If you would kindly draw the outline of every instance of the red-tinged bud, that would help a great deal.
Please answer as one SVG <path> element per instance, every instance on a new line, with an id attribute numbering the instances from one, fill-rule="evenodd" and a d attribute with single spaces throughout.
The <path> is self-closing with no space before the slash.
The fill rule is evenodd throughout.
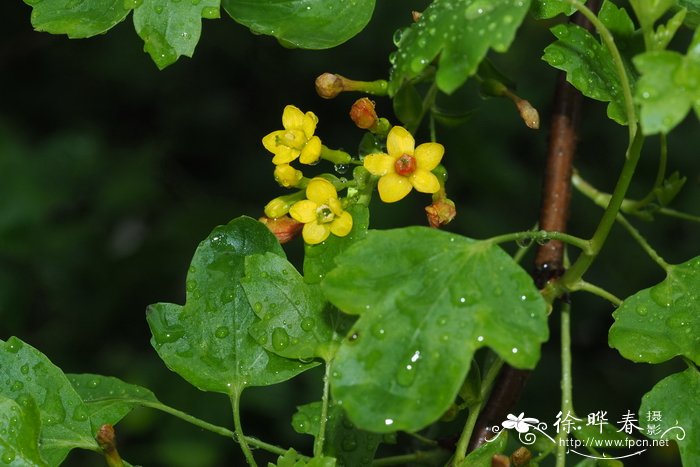
<path id="1" fill-rule="evenodd" d="M 511 454 L 510 458 L 514 466 L 519 467 L 528 465 L 532 457 L 531 453 L 528 449 L 524 447 L 520 447 Z"/>
<path id="2" fill-rule="evenodd" d="M 103 453 L 106 462 L 109 467 L 124 467 L 124 464 L 117 450 L 116 443 L 116 437 L 114 429 L 111 424 L 104 424 L 99 429 L 96 435 L 96 440 Z"/>
<path id="3" fill-rule="evenodd" d="M 413 21 L 416 22 L 419 20 L 422 15 L 422 13 L 417 11 L 413 11 L 411 12 Z"/>
<path id="4" fill-rule="evenodd" d="M 511 465 L 509 457 L 506 456 L 501 454 L 497 454 L 492 457 L 491 464 L 492 467 L 510 467 Z"/>
<path id="5" fill-rule="evenodd" d="M 426 207 L 425 209 L 430 227 L 439 228 L 451 222 L 456 217 L 456 208 L 454 202 L 446 198 L 435 200 L 432 205 Z"/>
<path id="6" fill-rule="evenodd" d="M 372 129 L 377 125 L 378 119 L 375 109 L 375 103 L 371 100 L 365 97 L 364 97 L 357 100 L 352 106 L 350 112 L 350 117 L 357 127 L 364 129 Z"/>
<path id="7" fill-rule="evenodd" d="M 297 236 L 301 231 L 304 225 L 304 224 L 286 215 L 282 217 L 272 219 L 265 216 L 259 218 L 259 221 L 265 225 L 274 234 L 281 244 L 287 243 Z"/>
<path id="8" fill-rule="evenodd" d="M 324 73 L 316 78 L 315 83 L 317 94 L 324 99 L 332 99 L 345 90 L 344 78 L 340 75 L 329 73 Z"/>
<path id="9" fill-rule="evenodd" d="M 516 105 L 521 117 L 527 126 L 532 129 L 539 129 L 540 121 L 539 115 L 537 110 L 526 100 L 522 99 L 518 101 L 517 100 Z"/>

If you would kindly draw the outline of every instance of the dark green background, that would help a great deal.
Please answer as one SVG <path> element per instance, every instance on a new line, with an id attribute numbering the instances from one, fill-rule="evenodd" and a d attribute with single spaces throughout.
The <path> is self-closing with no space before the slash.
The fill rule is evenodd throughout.
<path id="1" fill-rule="evenodd" d="M 0 339 L 15 334 L 41 350 L 67 372 L 99 372 L 151 388 L 166 403 L 222 425 L 232 425 L 226 398 L 197 391 L 164 367 L 151 347 L 143 310 L 156 301 L 183 303 L 185 274 L 194 249 L 213 227 L 240 215 L 259 216 L 266 201 L 284 192 L 274 183 L 270 158 L 259 141 L 267 132 L 280 128 L 281 109 L 288 103 L 314 112 L 321 118 L 317 132 L 328 146 L 354 151 L 362 134 L 346 116 L 357 94 L 324 101 L 314 93 L 313 79 L 325 70 L 368 81 L 387 77 L 394 30 L 410 23 L 410 10 L 422 10 L 428 2 L 379 0 L 373 20 L 364 32 L 334 51 L 288 50 L 269 37 L 254 36 L 228 18 L 204 21 L 202 37 L 193 59 L 184 58 L 160 72 L 144 52 L 129 17 L 104 36 L 79 41 L 32 31 L 29 19 L 30 7 L 17 0 L 0 3 Z M 448 191 L 460 212 L 449 230 L 477 238 L 530 228 L 536 222 L 555 72 L 539 59 L 551 37 L 545 24 L 527 20 L 509 54 L 493 58 L 518 85 L 518 92 L 540 110 L 543 130 L 527 130 L 508 101 L 480 99 L 472 82 L 451 97 L 438 96 L 445 108 L 477 110 L 468 125 L 438 130 L 438 139 L 448 148 L 444 162 L 450 172 Z M 674 364 L 655 366 L 628 363 L 606 345 L 612 307 L 595 297 L 573 296 L 575 395 L 579 414 L 607 409 L 611 422 L 639 406 L 640 397 L 662 377 L 680 368 Z M 153 411 L 138 410 L 117 427 L 124 458 L 146 466 L 218 466 L 243 464 L 235 444 Z M 308 451 L 310 438 L 295 434 L 289 424 L 295 406 L 315 400 L 320 396 L 320 372 L 277 387 L 245 391 L 243 421 L 248 433 L 266 440 Z M 583 177 L 608 192 L 622 163 L 627 131 L 605 119 L 605 104 L 590 102 L 584 106 L 584 119 L 577 163 Z M 661 272 L 619 227 L 587 278 L 622 297 L 662 279 Z M 558 410 L 558 318 L 552 317 L 553 334 L 518 410 L 551 424 Z M 697 119 L 692 117 L 670 136 L 670 168 L 689 177 L 675 207 L 700 215 Z M 635 222 L 669 262 L 680 262 L 698 254 L 699 226 L 661 217 L 655 224 Z M 373 205 L 372 228 L 426 223 L 422 211 L 430 197 L 414 194 L 398 205 Z M 601 211 L 575 193 L 570 232 L 584 237 L 591 234 Z M 650 138 L 631 195 L 642 196 L 653 181 L 658 142 Z M 98 456 L 75 453 L 65 465 L 101 465 Z M 674 458 L 658 451 L 642 460 L 650 465 L 675 465 Z M 378 113 L 393 119 L 389 99 L 376 98 Z M 300 241 L 287 247 L 290 256 L 299 260 Z M 410 443 L 395 447 L 394 453 L 410 449 Z M 428 139 L 423 126 L 417 142 Z M 678 39 L 684 51 L 687 36 Z"/>

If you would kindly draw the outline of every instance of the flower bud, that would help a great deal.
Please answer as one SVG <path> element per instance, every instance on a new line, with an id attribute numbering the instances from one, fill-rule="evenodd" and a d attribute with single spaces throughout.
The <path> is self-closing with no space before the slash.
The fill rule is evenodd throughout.
<path id="1" fill-rule="evenodd" d="M 277 197 L 269 202 L 264 209 L 265 215 L 270 218 L 279 218 L 286 215 L 289 211 L 290 207 L 294 203 L 287 200 L 286 197 Z"/>
<path id="2" fill-rule="evenodd" d="M 294 168 L 288 164 L 280 164 L 275 166 L 274 175 L 275 180 L 282 186 L 286 188 L 296 187 L 303 176 L 302 172 Z"/>
<path id="3" fill-rule="evenodd" d="M 288 216 L 285 215 L 282 217 L 271 219 L 268 217 L 262 217 L 258 220 L 265 225 L 275 236 L 281 244 L 287 243 L 297 236 L 301 231 L 304 225 L 304 224 Z"/>
<path id="4" fill-rule="evenodd" d="M 345 87 L 344 84 L 344 78 L 340 75 L 329 73 L 324 73 L 316 78 L 315 83 L 317 94 L 324 99 L 331 99 L 335 97 L 343 91 Z"/>
<path id="5" fill-rule="evenodd" d="M 365 129 L 369 129 L 373 128 L 377 125 L 378 119 L 375 109 L 375 103 L 366 97 L 364 97 L 357 100 L 352 106 L 350 112 L 350 116 L 351 118 L 358 128 Z"/>
<path id="6" fill-rule="evenodd" d="M 456 208 L 454 202 L 446 198 L 434 200 L 433 204 L 425 208 L 429 224 L 432 228 L 438 228 L 451 222 L 456 215 Z"/>

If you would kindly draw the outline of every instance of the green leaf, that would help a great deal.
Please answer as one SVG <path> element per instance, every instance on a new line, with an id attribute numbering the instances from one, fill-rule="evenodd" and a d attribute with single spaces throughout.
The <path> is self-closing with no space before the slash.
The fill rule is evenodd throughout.
<path id="1" fill-rule="evenodd" d="M 20 406 L 13 399 L 0 395 L 0 463 L 9 467 L 38 466 L 47 466 L 46 462 L 42 459 L 39 450 L 39 436 L 41 425 L 39 410 L 34 399 L 30 397 L 23 399 L 24 405 Z"/>
<path id="2" fill-rule="evenodd" d="M 562 14 L 569 16 L 576 12 L 576 8 L 569 2 L 565 0 L 533 0 L 530 12 L 535 19 L 548 19 Z"/>
<path id="3" fill-rule="evenodd" d="M 641 75 L 635 93 L 635 101 L 641 106 L 640 120 L 644 134 L 668 133 L 684 119 L 692 107 L 700 119 L 700 28 L 696 32 L 685 56 L 673 51 L 652 51 L 634 57 L 634 63 Z"/>
<path id="4" fill-rule="evenodd" d="M 531 368 L 538 362 L 540 344 L 548 338 L 546 306 L 530 277 L 498 246 L 423 227 L 412 227 L 379 232 L 371 231 L 365 240 L 357 243 L 337 258 L 338 267 L 327 275 L 322 285 L 328 299 L 344 312 L 361 315 L 347 338 L 343 340 L 334 363 L 331 384 L 334 398 L 340 401 L 352 420 L 361 428 L 376 432 L 402 430 L 415 431 L 437 420 L 453 402 L 468 372 L 473 354 L 480 347 L 489 346 L 514 367 Z"/>
<path id="5" fill-rule="evenodd" d="M 543 59 L 553 67 L 565 71 L 567 75 L 566 79 L 584 95 L 593 99 L 609 103 L 607 110 L 608 117 L 620 124 L 625 125 L 627 120 L 624 108 L 624 99 L 620 82 L 610 54 L 607 48 L 594 38 L 594 36 L 583 28 L 573 24 L 560 24 L 550 30 L 559 39 L 545 48 Z"/>
<path id="6" fill-rule="evenodd" d="M 71 38 L 85 38 L 104 33 L 126 18 L 130 10 L 124 6 L 124 0 L 23 0 L 32 7 L 31 21 L 34 28 L 38 31 L 43 31 L 53 34 L 66 34 Z"/>
<path id="7" fill-rule="evenodd" d="M 640 23 L 643 27 L 647 25 L 652 26 L 675 2 L 675 0 L 630 0 L 630 3 Z"/>
<path id="8" fill-rule="evenodd" d="M 687 10 L 687 13 L 684 18 L 684 24 L 688 27 L 692 29 L 696 29 L 700 24 L 700 0 L 677 0 L 676 2 L 678 7 Z"/>
<path id="9" fill-rule="evenodd" d="M 421 122 L 423 115 L 423 100 L 413 84 L 406 81 L 396 93 L 392 100 L 394 113 L 402 124 L 411 131 L 415 132 Z"/>
<path id="10" fill-rule="evenodd" d="M 328 457 L 308 458 L 299 454 L 291 447 L 286 453 L 278 458 L 278 462 L 276 464 L 268 463 L 268 467 L 335 467 L 336 463 L 336 459 Z"/>
<path id="11" fill-rule="evenodd" d="M 674 172 L 672 175 L 665 179 L 661 185 L 654 189 L 654 192 L 658 201 L 661 206 L 666 206 L 672 202 L 684 185 L 687 179 L 685 176 L 681 177 L 678 172 Z"/>
<path id="12" fill-rule="evenodd" d="M 682 264 L 671 266 L 667 272 L 667 277 L 660 283 L 650 288 L 642 290 L 623 301 L 622 305 L 613 313 L 614 322 L 609 333 L 609 345 L 619 351 L 623 357 L 636 362 L 659 363 L 677 356 L 685 356 L 700 365 L 700 316 L 697 312 L 698 296 L 700 289 L 700 256 Z"/>
<path id="13" fill-rule="evenodd" d="M 134 8 L 134 24 L 137 34 L 144 40 L 144 51 L 148 53 L 159 69 L 163 69 L 174 62 L 182 55 L 191 57 L 200 38 L 202 18 L 212 19 L 220 17 L 219 8 L 220 0 L 142 0 L 125 0 L 139 5 Z"/>
<path id="14" fill-rule="evenodd" d="M 237 22 L 249 28 L 254 33 L 270 35 L 294 46 L 309 49 L 325 49 L 334 47 L 348 40 L 364 29 L 373 14 L 375 0 L 355 0 L 351 2 L 341 2 L 321 0 L 223 0 L 222 4 L 226 12 Z"/>
<path id="15" fill-rule="evenodd" d="M 397 51 L 392 60 L 393 68 L 389 89 L 390 96 L 396 94 L 404 82 L 417 76 L 440 54 L 436 81 L 438 88 L 448 94 L 456 90 L 474 73 L 490 48 L 500 52 L 507 51 L 530 5 L 530 0 L 503 0 L 496 2 L 489 0 L 436 0 L 426 8 L 419 20 L 402 34 Z"/>
<path id="16" fill-rule="evenodd" d="M 287 358 L 307 359 L 319 356 L 327 362 L 331 360 L 338 345 L 332 342 L 340 338 L 334 333 L 340 317 L 327 303 L 318 285 L 307 285 L 291 263 L 273 253 L 248 256 L 245 261 L 245 276 L 241 281 L 250 305 L 260 320 L 251 325 L 250 334 L 267 350 Z"/>
<path id="17" fill-rule="evenodd" d="M 469 453 L 459 466 L 462 467 L 491 467 L 492 463 L 492 459 L 494 455 L 502 453 L 505 449 L 507 445 L 508 435 L 507 431 L 502 431 L 494 440 L 484 443 L 474 451 Z"/>
<path id="18" fill-rule="evenodd" d="M 305 244 L 305 255 L 303 267 L 305 281 L 310 284 L 315 284 L 320 283 L 328 272 L 336 266 L 335 259 L 337 255 L 346 250 L 349 246 L 362 239 L 366 236 L 369 223 L 369 210 L 365 205 L 359 204 L 355 204 L 347 209 L 353 218 L 353 225 L 352 229 L 348 235 L 344 237 L 339 237 L 332 235 L 325 241 L 317 245 Z"/>
<path id="19" fill-rule="evenodd" d="M 248 333 L 256 318 L 239 281 L 244 273 L 245 256 L 268 252 L 283 255 L 281 247 L 276 239 L 264 225 L 249 217 L 240 217 L 223 226 L 217 227 L 197 248 L 187 276 L 187 297 L 185 306 L 161 303 L 150 306 L 146 316 L 153 335 L 151 343 L 168 367 L 202 390 L 219 392 L 231 395 L 240 393 L 245 386 L 264 386 L 284 381 L 315 365 L 289 360 L 268 352 Z"/>
<path id="20" fill-rule="evenodd" d="M 93 374 L 67 374 L 68 378 L 73 387 L 86 405 L 94 434 L 104 424 L 116 424 L 135 407 L 145 404 L 160 403 L 153 393 L 148 389 L 135 385 L 126 383 L 116 378 Z"/>
<path id="21" fill-rule="evenodd" d="M 697 441 L 700 437 L 700 406 L 697 399 L 700 392 L 700 372 L 695 368 L 690 368 L 680 373 L 674 374 L 665 378 L 655 385 L 648 393 L 643 396 L 641 406 L 639 410 L 639 420 L 648 422 L 645 428 L 645 435 L 652 439 L 676 440 L 684 466 L 695 466 L 700 465 L 700 445 Z M 661 420 L 654 420 L 655 411 L 659 413 Z M 653 431 L 651 425 L 655 425 Z"/>
<path id="22" fill-rule="evenodd" d="M 28 399 L 37 401 L 41 422 L 40 454 L 51 465 L 59 465 L 73 448 L 96 450 L 98 446 L 92 435 L 87 408 L 62 371 L 57 367 L 43 354 L 28 344 L 15 337 L 10 337 L 6 342 L 0 341 L 0 366 L 3 370 L 3 377 L 8 384 L 0 385 L 0 395 L 13 399 L 23 407 L 33 404 Z"/>
<path id="23" fill-rule="evenodd" d="M 357 429 L 346 415 L 342 408 L 334 403 L 328 407 L 324 453 L 338 460 L 339 465 L 358 467 L 371 465 L 375 452 L 385 436 Z M 317 436 L 320 428 L 321 401 L 311 403 L 298 407 L 292 419 L 292 425 L 297 433 Z"/>

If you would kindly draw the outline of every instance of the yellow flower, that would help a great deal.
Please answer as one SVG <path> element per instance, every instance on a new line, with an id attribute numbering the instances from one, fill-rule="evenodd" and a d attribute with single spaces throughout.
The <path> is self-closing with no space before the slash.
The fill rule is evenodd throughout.
<path id="1" fill-rule="evenodd" d="M 313 112 L 304 113 L 295 106 L 287 105 L 283 112 L 282 121 L 284 129 L 271 132 L 262 139 L 263 146 L 274 155 L 272 162 L 276 165 L 288 163 L 298 158 L 302 164 L 313 164 L 319 160 L 321 151 L 321 141 L 318 136 L 313 136 L 318 120 Z"/>
<path id="2" fill-rule="evenodd" d="M 387 148 L 388 154 L 380 153 L 367 155 L 363 162 L 365 168 L 372 174 L 381 177 L 378 183 L 378 189 L 380 197 L 384 202 L 390 203 L 398 201 L 405 197 L 414 188 L 421 193 L 436 193 L 440 188 L 440 184 L 436 176 L 431 172 L 440 162 L 444 153 L 444 147 L 438 143 L 423 143 L 414 149 L 415 141 L 412 135 L 405 129 L 399 126 L 394 126 L 390 131 L 387 137 Z"/>
<path id="3" fill-rule="evenodd" d="M 297 186 L 297 185 L 303 176 L 302 172 L 294 168 L 288 164 L 280 164 L 275 166 L 274 175 L 275 180 L 282 186 L 288 188 Z"/>
<path id="4" fill-rule="evenodd" d="M 292 218 L 304 223 L 302 234 L 305 242 L 313 245 L 325 241 L 331 233 L 339 237 L 346 236 L 352 228 L 353 222 L 352 216 L 342 208 L 342 204 L 338 198 L 336 190 L 330 182 L 322 178 L 314 178 L 309 183 L 306 189 L 306 199 L 293 204 L 289 212 Z"/>

